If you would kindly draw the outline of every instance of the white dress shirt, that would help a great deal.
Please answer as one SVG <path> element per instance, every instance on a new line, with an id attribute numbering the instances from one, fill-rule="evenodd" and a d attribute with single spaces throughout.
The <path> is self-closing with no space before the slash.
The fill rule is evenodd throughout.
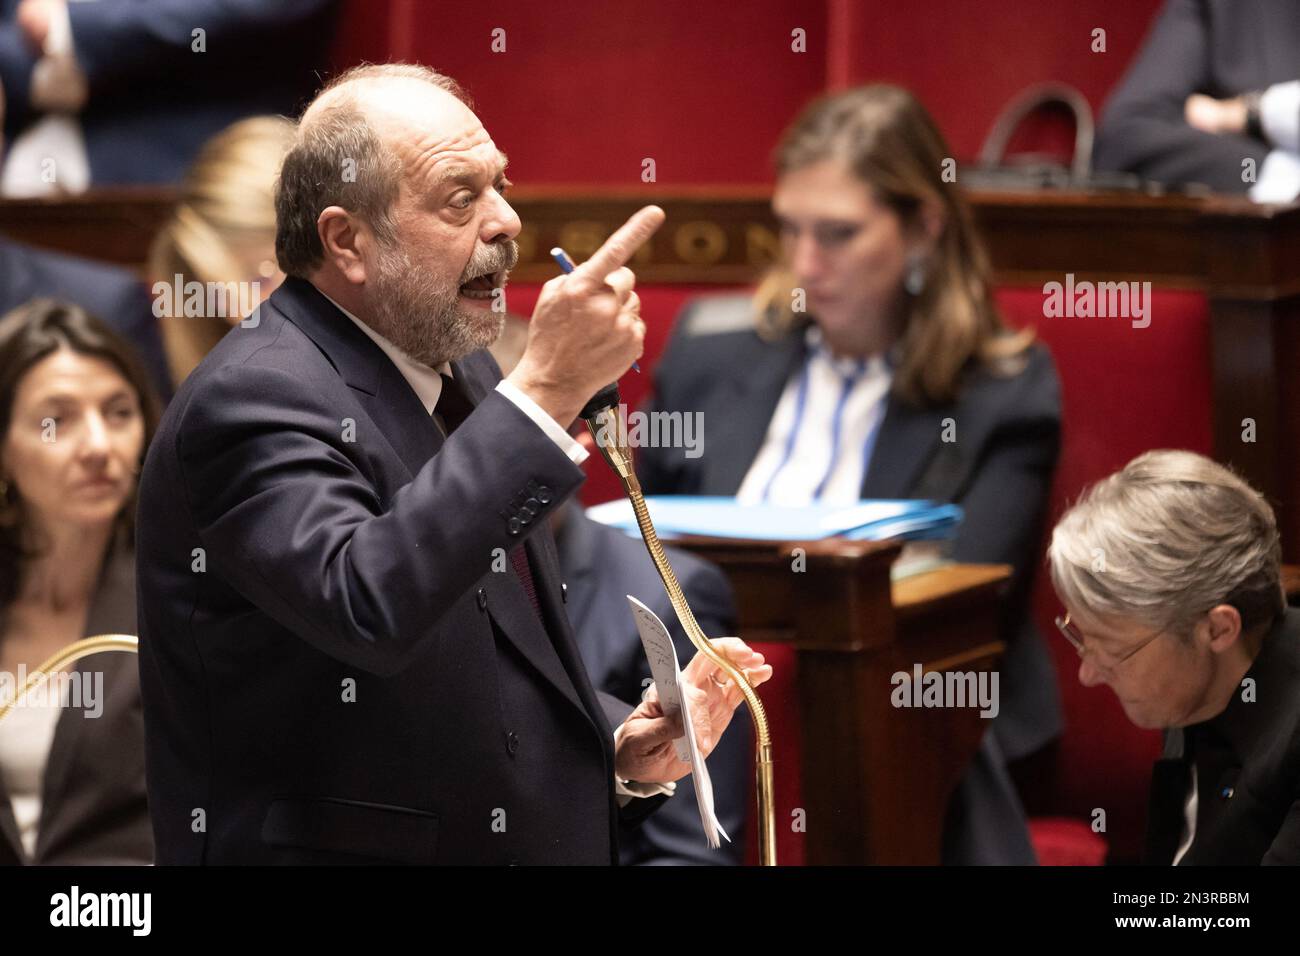
<path id="1" fill-rule="evenodd" d="M 864 359 L 834 357 L 828 349 L 816 324 L 807 330 L 807 353 L 802 369 L 786 384 L 759 452 L 741 484 L 736 498 L 743 503 L 767 503 L 796 506 L 818 502 L 851 504 L 858 501 L 892 383 L 892 372 L 882 355 Z"/>
<path id="2" fill-rule="evenodd" d="M 1198 810 L 1198 792 L 1197 769 L 1194 761 L 1191 766 L 1190 787 L 1184 803 L 1184 824 L 1180 843 L 1171 864 L 1177 866 L 1190 848 L 1195 836 L 1196 819 Z"/>
<path id="3" fill-rule="evenodd" d="M 54 8 L 41 57 L 34 66 L 30 84 L 31 106 L 44 114 L 15 137 L 8 149 L 0 175 L 0 194 L 15 198 L 83 192 L 89 187 L 90 175 L 89 162 L 80 120 L 76 113 L 51 108 L 51 104 L 84 95 L 87 80 L 77 65 L 67 5 L 62 3 Z M 51 162 L 54 179 L 48 182 L 45 174 L 47 161 Z"/>
<path id="4" fill-rule="evenodd" d="M 436 370 L 414 360 L 328 296 L 324 296 L 375 342 L 394 364 L 432 416 L 441 393 L 443 373 L 454 378 L 449 363 L 445 363 Z M 554 441 L 574 463 L 580 465 L 590 454 L 535 402 L 519 389 L 503 379 L 497 386 L 497 390 L 514 403 Z M 675 793 L 675 783 L 647 783 L 622 780 L 615 774 L 615 789 L 619 804 L 624 805 L 635 797 L 647 797 Z M 617 751 L 624 724 L 614 730 L 615 753 Z"/>
<path id="5" fill-rule="evenodd" d="M 1262 95 L 1260 103 L 1260 124 L 1269 143 L 1274 147 L 1266 156 L 1260 167 L 1257 181 L 1249 191 L 1251 199 L 1258 202 L 1283 203 L 1295 200 L 1300 194 L 1300 80 L 1271 85 Z"/>

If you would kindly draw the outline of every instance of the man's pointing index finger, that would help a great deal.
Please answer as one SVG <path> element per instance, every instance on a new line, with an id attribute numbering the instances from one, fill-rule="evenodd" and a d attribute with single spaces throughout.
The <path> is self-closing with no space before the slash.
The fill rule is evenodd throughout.
<path id="1" fill-rule="evenodd" d="M 635 213 L 617 230 L 604 243 L 591 257 L 575 269 L 573 275 L 602 286 L 608 274 L 626 264 L 636 252 L 653 234 L 665 220 L 665 213 L 660 207 L 652 205 L 641 208 Z"/>

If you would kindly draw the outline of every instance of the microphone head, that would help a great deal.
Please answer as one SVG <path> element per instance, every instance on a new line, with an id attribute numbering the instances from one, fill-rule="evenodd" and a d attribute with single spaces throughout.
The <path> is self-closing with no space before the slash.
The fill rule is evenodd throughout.
<path id="1" fill-rule="evenodd" d="M 601 389 L 582 409 L 580 417 L 585 420 L 591 420 L 599 413 L 609 408 L 618 406 L 621 400 L 621 396 L 617 382 L 613 382 Z"/>

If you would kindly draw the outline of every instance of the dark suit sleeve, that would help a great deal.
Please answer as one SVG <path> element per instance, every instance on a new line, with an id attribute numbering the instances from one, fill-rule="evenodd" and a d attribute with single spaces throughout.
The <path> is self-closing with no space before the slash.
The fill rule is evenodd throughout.
<path id="1" fill-rule="evenodd" d="M 1215 135 L 1192 128 L 1184 119 L 1184 103 L 1189 95 L 1198 92 L 1221 96 L 1245 92 L 1208 90 L 1210 33 L 1206 12 L 1200 0 L 1169 0 L 1146 41 L 1104 110 L 1097 136 L 1093 159 L 1097 169 L 1135 172 L 1147 179 L 1173 184 L 1204 183 L 1221 192 L 1243 193 L 1250 185 L 1242 180 L 1244 158 L 1253 158 L 1257 170 L 1269 148 L 1264 143 L 1244 135 Z"/>
<path id="2" fill-rule="evenodd" d="M 743 864 L 747 800 L 753 753 L 752 730 L 747 709 L 743 703 L 707 760 L 714 797 L 715 814 L 732 841 L 723 840 L 718 851 L 707 847 L 689 775 L 678 782 L 678 795 L 625 840 L 625 861 L 637 865 L 739 865 Z M 697 561 L 682 578 L 682 587 L 702 629 L 709 638 L 735 635 L 736 613 L 731 590 L 724 574 L 712 565 Z M 681 663 L 689 661 L 697 652 L 674 615 L 666 618 Z M 641 676 L 649 677 L 648 661 L 640 654 Z"/>
<path id="3" fill-rule="evenodd" d="M 597 690 L 597 696 L 610 724 L 611 728 L 617 729 L 634 710 L 634 706 L 610 694 Z"/>
<path id="4" fill-rule="evenodd" d="M 68 5 L 72 36 L 78 62 L 86 74 L 93 94 L 132 79 L 165 76 L 168 69 L 183 68 L 187 57 L 215 54 L 219 45 L 240 43 L 243 32 L 282 30 L 313 15 L 329 5 L 332 0 L 278 0 L 272 4 L 261 0 L 153 0 L 147 4 L 130 0 L 99 0 L 93 3 L 72 3 Z M 206 52 L 192 51 L 194 29 L 204 29 Z"/>
<path id="5" fill-rule="evenodd" d="M 380 501 L 366 473 L 370 461 L 343 434 L 343 412 L 285 370 L 252 365 L 226 366 L 193 387 L 178 427 L 177 455 L 185 493 L 209 567 L 273 619 L 324 654 L 382 677 L 396 674 L 435 640 L 443 616 L 490 567 L 493 550 L 517 547 L 524 535 L 510 536 L 505 516 L 511 499 L 532 481 L 551 488 L 555 496 L 537 515 L 544 518 L 577 488 L 584 476 L 548 436 L 505 396 L 494 390 L 390 502 Z M 376 428 L 368 419 L 360 419 L 356 429 Z"/>

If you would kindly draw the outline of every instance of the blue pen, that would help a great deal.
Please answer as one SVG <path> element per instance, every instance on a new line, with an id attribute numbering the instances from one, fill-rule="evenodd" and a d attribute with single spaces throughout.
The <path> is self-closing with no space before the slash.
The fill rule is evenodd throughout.
<path id="1" fill-rule="evenodd" d="M 576 266 L 566 252 L 561 247 L 553 247 L 549 252 L 561 269 L 564 274 L 570 274 L 575 270 Z M 634 361 L 631 367 L 635 371 L 640 373 L 639 364 Z"/>

